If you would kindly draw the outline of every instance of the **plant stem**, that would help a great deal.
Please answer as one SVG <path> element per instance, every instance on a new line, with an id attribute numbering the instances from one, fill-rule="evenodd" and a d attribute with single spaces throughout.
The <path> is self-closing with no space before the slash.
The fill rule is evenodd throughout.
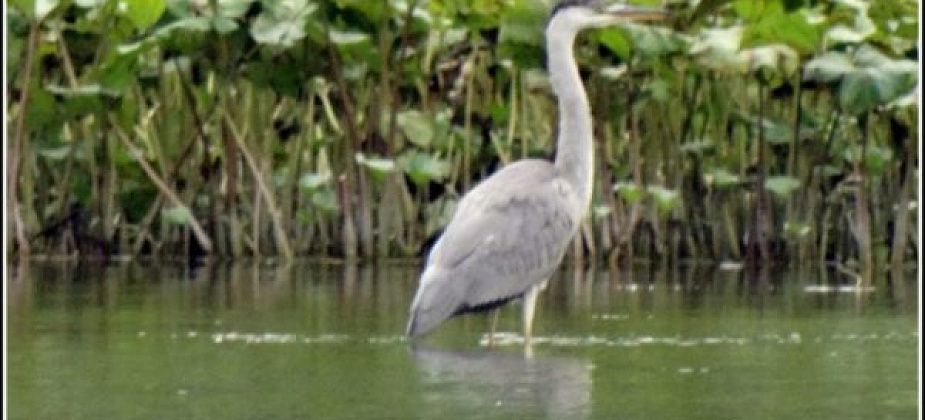
<path id="1" fill-rule="evenodd" d="M 165 197 L 175 205 L 185 210 L 189 218 L 189 224 L 196 238 L 200 245 L 206 253 L 211 253 L 213 248 L 212 242 L 188 206 L 186 206 L 175 192 L 158 176 L 156 172 L 147 162 L 144 158 L 142 152 L 136 147 L 132 143 L 125 132 L 121 130 L 116 121 L 114 116 L 110 113 L 109 117 L 113 128 L 117 136 L 139 164 L 148 177 L 155 185 Z"/>
<path id="2" fill-rule="evenodd" d="M 274 228 L 276 242 L 278 249 L 286 260 L 291 260 L 294 256 L 281 220 L 279 209 L 273 197 L 266 184 L 255 160 L 248 151 L 240 134 L 235 126 L 231 116 L 227 111 L 224 114 L 224 122 L 236 143 L 238 149 L 241 153 L 252 172 L 259 192 L 263 199 L 264 204 L 267 206 Z M 254 241 L 259 241 L 255 236 Z"/>

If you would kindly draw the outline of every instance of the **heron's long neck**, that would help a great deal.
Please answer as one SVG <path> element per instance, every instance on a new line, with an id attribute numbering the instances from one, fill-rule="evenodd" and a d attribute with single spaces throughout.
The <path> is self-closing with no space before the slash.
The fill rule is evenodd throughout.
<path id="1" fill-rule="evenodd" d="M 583 85 L 573 53 L 573 46 L 576 35 L 574 31 L 557 29 L 554 21 L 546 31 L 548 67 L 551 84 L 558 98 L 559 117 L 557 147 L 555 164 L 565 178 L 573 187 L 586 206 L 590 202 L 593 165 L 592 122 L 590 108 L 586 92 Z"/>

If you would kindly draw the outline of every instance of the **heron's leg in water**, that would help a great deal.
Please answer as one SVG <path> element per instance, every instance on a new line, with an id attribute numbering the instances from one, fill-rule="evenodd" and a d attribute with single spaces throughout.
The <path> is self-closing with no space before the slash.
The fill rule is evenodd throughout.
<path id="1" fill-rule="evenodd" d="M 494 339 L 497 325 L 500 311 L 500 307 L 494 309 L 491 318 L 491 322 L 488 343 L 488 347 L 494 347 Z"/>
<path id="2" fill-rule="evenodd" d="M 535 312 L 535 309 L 537 298 L 545 283 L 546 282 L 532 286 L 524 295 L 523 300 L 523 323 L 525 344 L 530 344 L 532 337 L 532 324 Z"/>

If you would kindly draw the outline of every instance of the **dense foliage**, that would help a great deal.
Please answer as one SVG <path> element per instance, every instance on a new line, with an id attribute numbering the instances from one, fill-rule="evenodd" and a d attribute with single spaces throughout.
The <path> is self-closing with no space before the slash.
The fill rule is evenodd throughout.
<path id="1" fill-rule="evenodd" d="M 532 0 L 71 0 L 14 0 L 8 3 L 9 191 L 14 251 L 24 253 L 130 255 L 323 255 L 355 257 L 414 255 L 447 223 L 459 195 L 502 164 L 525 156 L 552 156 L 556 105 L 544 73 L 543 27 L 551 4 Z M 918 133 L 918 1 L 809 0 L 751 1 L 669 1 L 674 17 L 663 26 L 626 25 L 583 35 L 578 52 L 594 111 L 598 153 L 593 209 L 572 254 L 662 259 L 831 261 L 849 267 L 856 262 L 862 275 L 890 260 L 897 266 L 914 253 Z"/>

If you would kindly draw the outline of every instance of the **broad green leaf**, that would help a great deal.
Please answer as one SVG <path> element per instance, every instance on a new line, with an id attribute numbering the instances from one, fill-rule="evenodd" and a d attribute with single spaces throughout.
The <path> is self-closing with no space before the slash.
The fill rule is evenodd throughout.
<path id="1" fill-rule="evenodd" d="M 501 17 L 501 21 L 499 29 L 499 41 L 502 43 L 513 43 L 530 45 L 538 47 L 543 47 L 545 38 L 543 33 L 547 17 L 547 12 L 540 2 L 530 1 L 519 1 Z"/>
<path id="2" fill-rule="evenodd" d="M 805 14 L 794 11 L 794 13 L 776 13 L 764 15 L 754 22 L 746 26 L 743 35 L 743 46 L 758 46 L 772 44 L 783 44 L 804 55 L 812 53 L 816 48 L 819 41 L 819 30 L 817 26 L 810 24 Z"/>
<path id="3" fill-rule="evenodd" d="M 631 58 L 632 54 L 632 44 L 628 34 L 623 30 L 616 28 L 610 28 L 601 31 L 598 37 L 598 41 L 622 59 L 627 60 Z"/>
<path id="4" fill-rule="evenodd" d="M 789 125 L 783 122 L 765 118 L 762 122 L 765 141 L 771 144 L 789 144 L 793 137 L 793 128 Z M 757 121 L 757 116 L 756 118 L 752 121 Z"/>
<path id="5" fill-rule="evenodd" d="M 772 45 L 765 45 L 744 50 L 739 53 L 742 61 L 746 62 L 749 70 L 755 72 L 764 70 L 769 71 L 786 76 L 793 74 L 797 69 L 799 65 L 799 58 L 797 52 L 788 46 L 783 44 L 776 44 Z"/>
<path id="6" fill-rule="evenodd" d="M 853 72 L 856 68 L 847 55 L 840 52 L 827 52 L 812 59 L 806 63 L 804 71 L 804 77 L 808 80 L 814 80 L 824 82 L 830 82 L 839 80 L 846 74 Z"/>
<path id="7" fill-rule="evenodd" d="M 780 198 L 786 198 L 795 190 L 800 187 L 800 183 L 798 179 L 788 176 L 769 176 L 765 181 L 765 188 Z"/>
<path id="8" fill-rule="evenodd" d="M 139 31 L 143 31 L 147 29 L 152 25 L 158 21 L 164 12 L 166 6 L 164 0 L 119 0 L 118 8 L 134 25 Z"/>
<path id="9" fill-rule="evenodd" d="M 691 42 L 688 53 L 696 59 L 697 63 L 707 68 L 727 72 L 739 73 L 745 71 L 747 63 L 738 55 L 744 30 L 742 26 L 734 26 L 727 28 L 719 28 L 703 29 Z"/>
<path id="10" fill-rule="evenodd" d="M 306 36 L 306 26 L 308 19 L 317 9 L 318 5 L 307 0 L 284 0 L 279 2 L 264 3 L 267 7 L 251 24 L 250 32 L 255 41 L 259 43 L 289 48 Z"/>
<path id="11" fill-rule="evenodd" d="M 396 117 L 396 122 L 410 142 L 419 147 L 426 148 L 430 146 L 435 136 L 435 131 L 432 119 L 423 113 L 417 110 L 407 110 L 399 113 Z"/>
<path id="12" fill-rule="evenodd" d="M 860 27 L 851 27 L 844 25 L 837 25 L 829 29 L 825 34 L 825 36 L 827 43 L 846 43 L 853 44 L 862 42 L 868 38 L 876 32 L 876 28 L 872 25 L 867 25 Z"/>
<path id="13" fill-rule="evenodd" d="M 766 16 L 774 16 L 783 14 L 784 11 L 782 2 L 777 1 L 737 0 L 733 2 L 733 7 L 737 15 L 754 22 Z"/>
<path id="14" fill-rule="evenodd" d="M 865 44 L 859 47 L 851 54 L 836 52 L 827 53 L 807 63 L 805 75 L 808 80 L 816 80 L 837 84 L 837 94 L 841 108 L 851 114 L 859 114 L 889 103 L 909 94 L 918 83 L 918 64 L 912 60 L 892 59 L 873 47 Z"/>
<path id="15" fill-rule="evenodd" d="M 667 28 L 646 25 L 630 24 L 626 24 L 621 27 L 627 33 L 632 45 L 634 51 L 645 56 L 662 56 L 682 50 L 687 42 L 680 34 L 674 32 Z"/>
<path id="16" fill-rule="evenodd" d="M 398 164 L 411 179 L 414 182 L 420 186 L 432 181 L 442 181 L 449 173 L 450 167 L 449 163 L 438 159 L 429 154 L 414 150 L 410 150 L 398 158 Z"/>
<path id="17" fill-rule="evenodd" d="M 898 91 L 898 80 L 878 69 L 872 68 L 866 68 L 847 74 L 840 84 L 838 92 L 839 102 L 844 110 L 850 113 L 859 114 L 873 109 L 878 105 L 888 102 L 898 97 L 902 92 Z"/>

